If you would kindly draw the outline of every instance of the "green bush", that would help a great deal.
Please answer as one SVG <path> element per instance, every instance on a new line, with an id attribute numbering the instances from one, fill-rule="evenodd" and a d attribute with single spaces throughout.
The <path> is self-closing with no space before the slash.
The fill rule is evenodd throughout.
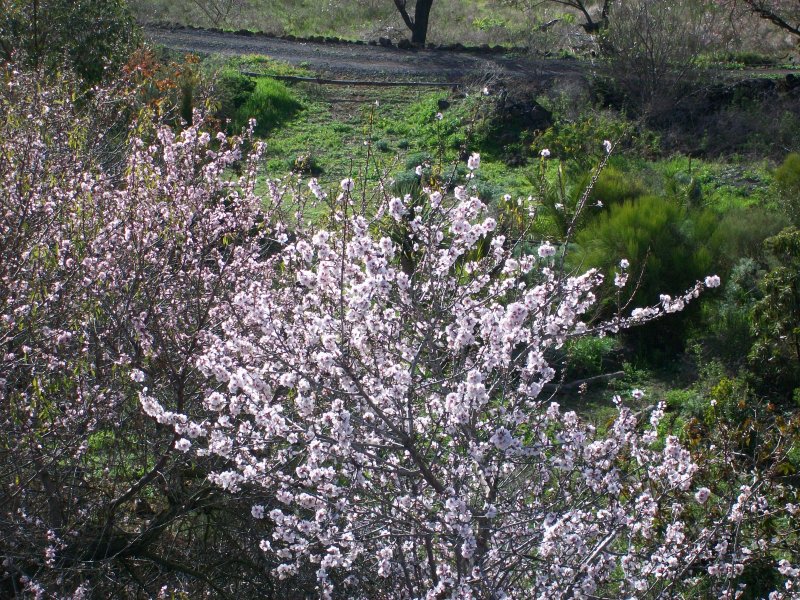
<path id="1" fill-rule="evenodd" d="M 751 314 L 754 304 L 761 296 L 758 286 L 760 271 L 759 265 L 752 258 L 742 258 L 731 270 L 729 275 L 726 279 L 720 296 L 712 299 L 707 299 L 702 303 L 701 316 L 701 323 L 695 336 L 712 355 L 721 359 L 729 366 L 737 369 L 742 366 L 749 348 L 753 345 L 754 339 L 752 328 Z"/>
<path id="2" fill-rule="evenodd" d="M 607 273 L 615 272 L 620 258 L 627 258 L 630 262 L 630 272 L 635 279 L 643 269 L 642 280 L 634 301 L 637 306 L 657 302 L 660 294 L 681 292 L 710 270 L 712 257 L 704 244 L 716 227 L 716 216 L 705 212 L 689 211 L 677 202 L 654 196 L 644 196 L 636 200 L 614 205 L 588 224 L 576 237 L 576 247 L 571 257 L 574 266 L 596 267 Z"/>
<path id="3" fill-rule="evenodd" d="M 429 165 L 432 160 L 432 158 L 430 154 L 426 152 L 414 152 L 407 155 L 404 165 L 406 169 L 413 172 L 416 167 L 428 163 Z"/>
<path id="4" fill-rule="evenodd" d="M 264 136 L 273 129 L 292 118 L 303 106 L 285 85 L 273 79 L 267 78 L 260 78 L 257 82 L 254 90 L 235 113 L 233 124 L 237 130 L 247 126 L 249 119 L 256 119 L 257 124 L 255 130 L 256 135 Z"/>
<path id="5" fill-rule="evenodd" d="M 720 218 L 718 226 L 709 240 L 709 246 L 717 259 L 716 263 L 725 270 L 731 269 L 742 258 L 746 257 L 759 258 L 763 253 L 763 244 L 766 239 L 777 234 L 788 224 L 786 218 L 779 213 L 758 207 L 750 208 L 736 208 L 726 211 Z"/>
<path id="6" fill-rule="evenodd" d="M 421 185 L 420 178 L 413 169 L 406 171 L 401 171 L 393 176 L 393 182 L 390 188 L 390 193 L 396 196 L 403 197 L 408 194 L 415 196 L 421 193 Z"/>
<path id="7" fill-rule="evenodd" d="M 225 122 L 234 120 L 238 111 L 250 97 L 256 87 L 256 83 L 253 79 L 242 74 L 237 70 L 228 68 L 221 71 L 215 78 L 215 95 L 218 105 L 216 117 Z"/>
<path id="8" fill-rule="evenodd" d="M 602 308 L 607 316 L 622 308 L 634 293 L 630 306 L 644 306 L 658 303 L 660 294 L 678 295 L 713 270 L 713 257 L 706 244 L 716 226 L 717 217 L 711 212 L 692 211 L 675 201 L 654 196 L 645 196 L 636 200 L 613 205 L 578 232 L 575 245 L 568 256 L 571 266 L 577 270 L 595 266 L 608 275 L 601 294 L 606 299 Z M 696 306 L 692 305 L 681 313 L 626 333 L 626 338 L 653 359 L 657 350 L 668 354 L 683 349 L 686 325 L 696 312 Z M 614 287 L 614 272 L 619 270 L 619 258 L 628 258 L 630 279 L 627 287 L 620 292 Z M 656 349 L 651 342 L 653 337 L 658 337 L 662 343 Z"/>
<path id="9" fill-rule="evenodd" d="M 537 156 L 541 150 L 546 148 L 550 151 L 553 158 L 576 163 L 581 170 L 585 171 L 595 166 L 600 160 L 604 152 L 603 145 L 604 140 L 611 140 L 615 142 L 628 137 L 632 126 L 624 120 L 603 115 L 599 116 L 591 115 L 572 121 L 561 121 L 546 130 L 533 141 L 533 151 Z"/>
<path id="10" fill-rule="evenodd" d="M 38 1 L 34 0 L 11 0 L 0 4 L 0 61 L 17 62 L 49 70 L 54 70 L 66 65 L 88 84 L 94 84 L 102 80 L 109 67 L 112 72 L 126 61 L 132 51 L 140 43 L 140 32 L 124 0 L 85 0 L 78 2 L 67 0 Z"/>
<path id="11" fill-rule="evenodd" d="M 620 345 L 616 338 L 607 337 L 586 337 L 569 341 L 566 345 L 566 354 L 565 358 L 567 375 L 568 379 L 576 379 L 597 376 L 609 371 L 613 366 L 615 362 L 613 354 L 619 349 Z"/>
<path id="12" fill-rule="evenodd" d="M 621 171 L 613 166 L 608 166 L 602 171 L 591 192 L 590 199 L 593 203 L 600 201 L 604 206 L 609 206 L 635 200 L 645 195 L 647 190 L 643 182 L 635 176 L 629 173 Z M 590 183 L 587 178 L 586 184 Z"/>
<path id="13" fill-rule="evenodd" d="M 667 409 L 671 411 L 677 411 L 694 416 L 702 417 L 704 413 L 706 401 L 695 391 L 690 389 L 685 390 L 679 389 L 674 389 L 666 392 L 664 398 Z"/>
<path id="14" fill-rule="evenodd" d="M 503 196 L 505 190 L 496 185 L 483 180 L 477 179 L 471 187 L 472 193 L 475 193 L 480 199 L 486 203 L 493 203 Z"/>
<path id="15" fill-rule="evenodd" d="M 775 187 L 780 197 L 782 207 L 793 224 L 800 225 L 800 153 L 792 153 L 787 156 L 783 162 L 776 170 L 774 174 Z"/>
<path id="16" fill-rule="evenodd" d="M 557 166 L 549 165 L 547 171 L 541 170 L 538 183 L 532 176 L 528 179 L 533 183 L 537 183 L 542 191 L 540 214 L 548 218 L 555 226 L 552 233 L 563 238 L 571 224 L 580 200 L 591 182 L 592 173 L 588 172 L 571 177 L 570 171 L 563 162 L 558 162 Z M 635 200 L 647 194 L 647 189 L 641 180 L 612 166 L 607 166 L 602 171 L 590 193 L 587 205 L 575 224 L 575 229 L 580 230 L 597 215 L 606 211 L 610 206 Z"/>
<path id="17" fill-rule="evenodd" d="M 790 398 L 793 389 L 800 386 L 800 230 L 792 226 L 764 241 L 770 260 L 770 269 L 759 281 L 760 299 L 755 303 L 751 314 L 755 339 L 750 354 L 753 369 L 764 382 L 768 390 L 787 394 Z"/>

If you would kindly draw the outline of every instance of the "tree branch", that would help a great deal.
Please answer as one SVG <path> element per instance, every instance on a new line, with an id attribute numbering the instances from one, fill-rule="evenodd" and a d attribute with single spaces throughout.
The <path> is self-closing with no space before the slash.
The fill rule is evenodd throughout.
<path id="1" fill-rule="evenodd" d="M 395 5 L 400 13 L 403 20 L 408 28 L 413 31 L 415 27 L 415 24 L 413 20 L 409 15 L 406 9 L 406 0 L 394 0 Z"/>

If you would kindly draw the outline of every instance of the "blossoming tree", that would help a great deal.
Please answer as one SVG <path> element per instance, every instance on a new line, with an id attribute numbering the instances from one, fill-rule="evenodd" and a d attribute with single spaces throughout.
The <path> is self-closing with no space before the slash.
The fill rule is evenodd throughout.
<path id="1" fill-rule="evenodd" d="M 557 247 L 543 242 L 533 254 L 524 252 L 523 239 L 507 239 L 469 186 L 426 188 L 422 198 L 387 196 L 373 214 L 353 199 L 353 181 L 347 179 L 334 201 L 312 180 L 311 192 L 335 207 L 329 227 L 296 224 L 294 235 L 271 260 L 272 277 L 241 286 L 233 303 L 215 312 L 222 324 L 197 366 L 218 385 L 205 399 L 205 411 L 180 416 L 166 410 L 145 390 L 140 398 L 145 411 L 160 422 L 174 425 L 179 450 L 224 459 L 228 464 L 210 477 L 226 490 L 259 489 L 263 495 L 252 507 L 253 518 L 267 520 L 272 530 L 260 547 L 281 560 L 274 572 L 281 580 L 314 570 L 322 597 L 471 598 L 673 597 L 697 583 L 699 573 L 718 596 L 728 598 L 752 551 L 736 538 L 746 514 L 768 510 L 757 485 L 737 488 L 726 510 L 705 512 L 712 491 L 694 481 L 699 466 L 674 437 L 659 439 L 660 405 L 646 415 L 635 414 L 617 397 L 617 419 L 601 431 L 559 407 L 545 391 L 557 372 L 547 361 L 552 351 L 574 336 L 616 331 L 678 310 L 720 280 L 713 275 L 675 299 L 663 294 L 660 303 L 599 324 L 587 320 L 601 273 L 565 274 Z M 623 260 L 615 281 L 626 286 Z M 478 154 L 467 161 L 471 172 L 479 168 Z"/>
<path id="2" fill-rule="evenodd" d="M 123 597 L 185 594 L 221 597 L 316 593 L 323 598 L 496 598 L 679 597 L 699 588 L 704 595 L 730 599 L 741 592 L 750 565 L 773 564 L 779 574 L 771 598 L 789 597 L 797 591 L 796 491 L 754 469 L 729 469 L 726 481 L 713 481 L 714 470 L 659 428 L 665 407 L 637 412 L 616 397 L 616 418 L 597 427 L 553 402 L 555 349 L 576 336 L 611 333 L 679 310 L 720 279 L 712 275 L 681 295 L 597 323 L 589 317 L 602 274 L 563 272 L 564 247 L 510 232 L 465 182 L 426 180 L 423 194 L 366 202 L 350 178 L 332 198 L 312 179 L 306 192 L 270 181 L 263 197 L 256 193 L 260 146 L 245 154 L 240 140 L 208 135 L 196 124 L 180 131 L 139 120 L 119 171 L 107 171 L 90 151 L 92 124 L 81 122 L 67 95 L 43 93 L 22 74 L 3 73 L 0 179 L 0 354 L 2 591 L 25 597 Z M 742 449 L 724 444 L 705 457 L 711 465 L 735 465 Z M 307 221 L 306 201 L 330 207 L 328 220 Z M 764 462 L 777 465 L 788 444 L 777 443 Z M 619 289 L 629 285 L 624 259 L 613 277 Z M 481 167 L 476 153 L 466 163 L 470 173 Z"/>
<path id="3" fill-rule="evenodd" d="M 198 465 L 191 470 L 171 449 L 178 436 L 169 429 L 155 428 L 140 412 L 136 391 L 143 385 L 174 411 L 189 411 L 202 400 L 205 388 L 194 364 L 203 348 L 203 335 L 212 329 L 211 310 L 229 300 L 233 288 L 261 275 L 258 256 L 265 249 L 260 222 L 270 217 L 253 191 L 259 150 L 244 158 L 240 139 L 213 138 L 190 127 L 178 135 L 168 127 L 142 120 L 121 161 L 104 161 L 102 118 L 72 105 L 70 87 L 48 86 L 23 73 L 5 71 L 0 107 L 0 405 L 2 412 L 0 443 L 0 536 L 3 540 L 0 595 L 50 597 L 93 592 L 105 597 L 126 597 L 185 573 L 200 584 L 192 588 L 220 591 L 224 577 L 202 563 L 217 554 L 218 546 L 193 533 L 201 516 L 208 528 L 217 520 L 219 501 Z M 125 102 L 101 89 L 82 102 L 95 110 L 117 112 Z M 242 177 L 225 175 L 236 164 L 242 164 Z M 238 511 L 231 506 L 226 521 L 232 527 Z M 247 570 L 246 551 L 241 551 L 240 568 Z"/>

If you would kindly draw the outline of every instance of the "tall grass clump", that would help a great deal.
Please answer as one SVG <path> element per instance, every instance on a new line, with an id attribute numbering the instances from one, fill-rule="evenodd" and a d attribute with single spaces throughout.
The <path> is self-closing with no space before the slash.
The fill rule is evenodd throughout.
<path id="1" fill-rule="evenodd" d="M 247 126 L 250 119 L 255 119 L 257 123 L 255 130 L 256 135 L 262 136 L 289 120 L 304 107 L 302 103 L 295 97 L 287 86 L 276 80 L 268 78 L 262 78 L 257 81 L 254 89 L 236 111 L 232 122 L 235 129 L 239 130 Z"/>
<path id="2" fill-rule="evenodd" d="M 800 153 L 793 152 L 788 155 L 774 173 L 775 186 L 781 201 L 781 206 L 783 210 L 795 225 L 800 224 Z"/>
<path id="3" fill-rule="evenodd" d="M 710 268 L 710 256 L 703 243 L 714 230 L 714 219 L 709 215 L 689 211 L 678 202 L 656 196 L 645 196 L 635 200 L 611 205 L 608 210 L 591 221 L 576 237 L 578 248 L 574 258 L 585 265 L 612 270 L 621 256 L 630 260 L 632 273 L 644 272 L 637 294 L 637 301 L 646 304 L 658 301 L 659 292 L 680 288 Z"/>

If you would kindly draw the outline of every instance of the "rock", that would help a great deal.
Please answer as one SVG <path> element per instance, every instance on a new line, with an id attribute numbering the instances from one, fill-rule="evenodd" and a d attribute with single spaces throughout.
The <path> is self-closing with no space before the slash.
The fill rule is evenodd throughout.
<path id="1" fill-rule="evenodd" d="M 444 99 L 439 99 L 437 103 L 438 105 L 439 110 L 445 110 L 449 108 L 450 106 L 450 102 Z"/>
<path id="2" fill-rule="evenodd" d="M 397 44 L 398 48 L 405 50 L 410 50 L 414 48 L 413 44 L 407 39 L 402 39 Z"/>
<path id="3" fill-rule="evenodd" d="M 383 47 L 393 47 L 393 43 L 390 38 L 384 37 L 380 37 L 378 41 L 378 44 Z"/>
<path id="4" fill-rule="evenodd" d="M 500 121 L 505 125 L 519 131 L 524 130 L 531 131 L 544 130 L 552 126 L 553 120 L 552 113 L 532 99 L 523 97 L 515 97 L 501 93 L 501 98 L 498 103 L 497 108 Z"/>

